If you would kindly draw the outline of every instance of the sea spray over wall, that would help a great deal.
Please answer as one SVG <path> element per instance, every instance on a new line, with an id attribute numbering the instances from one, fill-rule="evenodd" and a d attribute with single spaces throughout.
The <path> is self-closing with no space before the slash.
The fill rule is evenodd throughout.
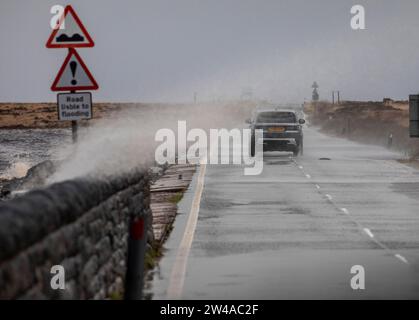
<path id="1" fill-rule="evenodd" d="M 255 102 L 232 102 L 228 103 L 196 104 L 191 105 L 181 104 L 156 104 L 147 106 L 129 107 L 111 115 L 107 118 L 94 121 L 87 127 L 80 130 L 79 135 L 79 142 L 75 145 L 66 145 L 59 151 L 65 159 L 56 172 L 49 178 L 49 183 L 67 180 L 77 177 L 100 177 L 116 175 L 129 171 L 134 168 L 149 167 L 155 164 L 154 159 L 154 154 L 157 143 L 154 138 L 157 131 L 162 128 L 169 128 L 176 131 L 178 119 L 186 120 L 189 128 L 201 128 L 205 130 L 212 128 L 222 128 L 243 127 L 245 118 L 249 116 L 255 105 Z"/>

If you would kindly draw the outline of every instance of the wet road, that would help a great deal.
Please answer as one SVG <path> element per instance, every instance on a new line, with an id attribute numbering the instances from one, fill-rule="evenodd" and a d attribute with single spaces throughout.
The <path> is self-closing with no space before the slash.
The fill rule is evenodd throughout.
<path id="1" fill-rule="evenodd" d="M 400 155 L 377 146 L 365 145 L 323 135 L 313 129 L 306 129 L 305 134 L 305 155 L 294 160 L 287 155 L 266 153 L 263 173 L 259 176 L 245 176 L 241 166 L 207 165 L 195 232 L 190 248 L 186 253 L 178 250 L 184 236 L 199 180 L 194 182 L 188 194 L 181 204 L 181 211 L 172 234 L 166 245 L 167 251 L 147 291 L 156 299 L 176 298 L 189 299 L 322 299 L 419 298 L 419 171 L 395 161 Z M 365 271 L 365 290 L 353 290 L 349 284 L 353 275 L 350 271 L 353 265 L 361 265 Z M 179 259 L 185 264 L 184 278 L 178 279 Z"/>

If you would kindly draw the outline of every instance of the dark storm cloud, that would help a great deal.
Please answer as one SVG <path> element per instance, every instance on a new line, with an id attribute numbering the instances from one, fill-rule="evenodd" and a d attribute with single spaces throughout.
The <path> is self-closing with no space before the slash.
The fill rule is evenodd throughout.
<path id="1" fill-rule="evenodd" d="M 384 96 L 406 98 L 407 94 L 417 91 L 419 82 L 416 33 L 419 27 L 417 16 L 419 2 L 412 0 L 399 2 L 387 0 L 345 1 L 323 0 L 316 1 L 288 0 L 155 0 L 145 1 L 75 0 L 71 3 L 95 40 L 96 46 L 91 49 L 79 49 L 80 53 L 100 84 L 101 90 L 95 93 L 95 99 L 117 101 L 191 101 L 196 91 L 199 99 L 238 98 L 244 88 L 251 88 L 257 97 L 286 101 L 300 101 L 310 97 L 310 84 L 317 79 L 321 97 L 329 96 L 331 90 L 340 89 L 344 98 L 380 99 Z M 48 90 L 66 55 L 66 49 L 46 50 L 45 43 L 50 33 L 50 6 L 66 2 L 31 0 L 5 0 L 0 2 L 0 101 L 54 101 L 54 95 Z M 358 3 L 366 6 L 367 30 L 354 32 L 350 27 L 351 6 Z"/>

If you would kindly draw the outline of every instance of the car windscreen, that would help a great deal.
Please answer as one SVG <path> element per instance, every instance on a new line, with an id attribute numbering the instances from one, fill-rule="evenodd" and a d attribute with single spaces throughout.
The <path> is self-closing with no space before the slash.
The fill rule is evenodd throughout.
<path id="1" fill-rule="evenodd" d="M 296 118 L 294 113 L 290 112 L 263 112 L 257 115 L 257 117 L 256 122 L 261 123 L 294 123 L 296 122 Z"/>

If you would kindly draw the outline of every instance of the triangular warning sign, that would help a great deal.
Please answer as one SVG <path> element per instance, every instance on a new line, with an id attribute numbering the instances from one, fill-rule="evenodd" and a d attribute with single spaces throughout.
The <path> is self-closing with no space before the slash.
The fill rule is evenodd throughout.
<path id="1" fill-rule="evenodd" d="M 81 58 L 75 49 L 70 48 L 69 53 L 66 58 L 51 88 L 52 91 L 65 91 L 88 90 L 98 90 L 98 85 L 94 78 Z"/>
<path id="2" fill-rule="evenodd" d="M 69 48 L 90 47 L 94 47 L 94 42 L 87 31 L 83 24 L 77 15 L 72 7 L 69 5 L 65 7 L 63 15 L 60 18 L 56 28 L 53 31 L 50 37 L 47 42 L 46 47 L 49 48 Z"/>

